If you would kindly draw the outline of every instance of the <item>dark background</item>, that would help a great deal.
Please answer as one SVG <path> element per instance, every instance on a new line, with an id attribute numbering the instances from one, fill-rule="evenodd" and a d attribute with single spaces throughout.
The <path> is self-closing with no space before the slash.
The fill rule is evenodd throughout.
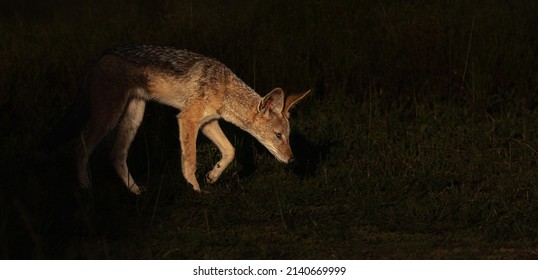
<path id="1" fill-rule="evenodd" d="M 254 1 L 45 1 L 0 2 L 0 255 L 4 258 L 241 259 L 297 259 L 535 258 L 538 253 L 538 151 L 538 37 L 538 4 L 531 1 Z M 223 124 L 227 135 L 237 149 L 237 158 L 214 186 L 205 186 L 211 193 L 201 195 L 192 192 L 181 175 L 175 110 L 152 103 L 130 151 L 129 164 L 134 178 L 148 189 L 142 197 L 135 197 L 122 187 L 107 159 L 113 136 L 104 140 L 91 159 L 93 187 L 86 191 L 77 187 L 72 160 L 74 141 L 53 152 L 38 151 L 39 144 L 70 106 L 88 61 L 110 46 L 125 43 L 141 43 L 176 46 L 217 58 L 262 95 L 279 86 L 292 93 L 312 89 L 312 95 L 298 106 L 292 116 L 292 147 L 299 161 L 292 166 L 281 165 L 250 136 L 229 125 Z M 200 180 L 219 157 L 215 147 L 201 136 L 198 151 Z"/>

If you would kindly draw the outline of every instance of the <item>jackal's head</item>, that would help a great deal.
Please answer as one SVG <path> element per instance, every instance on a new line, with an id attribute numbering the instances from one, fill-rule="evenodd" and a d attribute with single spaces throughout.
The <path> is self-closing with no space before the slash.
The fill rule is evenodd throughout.
<path id="1" fill-rule="evenodd" d="M 293 154 L 291 150 L 289 139 L 290 133 L 289 114 L 289 110 L 308 94 L 310 91 L 298 94 L 286 96 L 281 88 L 276 88 L 262 98 L 259 102 L 250 133 L 261 143 L 280 161 L 285 163 L 289 163 L 293 161 Z"/>

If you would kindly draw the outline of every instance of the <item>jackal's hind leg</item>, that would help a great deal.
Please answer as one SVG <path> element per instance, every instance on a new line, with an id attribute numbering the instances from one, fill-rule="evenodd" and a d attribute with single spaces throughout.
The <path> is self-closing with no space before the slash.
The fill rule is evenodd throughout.
<path id="1" fill-rule="evenodd" d="M 229 141 L 221 129 L 219 125 L 217 120 L 213 120 L 202 127 L 202 132 L 216 145 L 220 152 L 222 156 L 220 160 L 216 163 L 212 170 L 207 173 L 206 178 L 207 182 L 212 183 L 216 182 L 223 172 L 231 162 L 233 160 L 235 153 L 235 149 Z"/>
<path id="2" fill-rule="evenodd" d="M 143 191 L 135 182 L 130 173 L 126 162 L 128 154 L 128 151 L 143 118 L 145 107 L 145 101 L 141 99 L 133 98 L 129 102 L 123 115 L 118 125 L 116 139 L 111 154 L 111 158 L 113 166 L 121 180 L 129 190 L 135 194 L 139 194 Z"/>
<path id="3" fill-rule="evenodd" d="M 87 143 L 86 138 L 88 137 L 83 134 L 81 137 L 81 142 L 78 147 L 76 151 L 76 164 L 78 180 L 81 187 L 85 189 L 89 188 L 91 184 L 89 173 L 88 165 L 89 157 L 92 151 L 88 151 Z"/>
<path id="4" fill-rule="evenodd" d="M 91 184 L 89 173 L 88 162 L 91 155 L 98 144 L 116 123 L 120 114 L 116 114 L 112 111 L 102 110 L 93 113 L 89 120 L 88 127 L 81 135 L 81 142 L 78 147 L 76 153 L 76 158 L 77 172 L 79 183 L 82 188 L 88 188 Z"/>
<path id="5" fill-rule="evenodd" d="M 195 117 L 195 112 L 190 112 L 186 111 L 181 113 L 178 115 L 179 135 L 182 155 L 181 160 L 182 171 L 184 176 L 188 183 L 192 185 L 193 189 L 197 192 L 201 192 L 200 187 L 195 175 L 196 169 L 196 141 L 199 125 L 199 118 Z"/>

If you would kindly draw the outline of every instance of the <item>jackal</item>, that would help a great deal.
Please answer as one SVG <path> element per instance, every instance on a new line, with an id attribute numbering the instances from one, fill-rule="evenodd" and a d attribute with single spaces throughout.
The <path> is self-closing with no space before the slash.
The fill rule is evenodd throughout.
<path id="1" fill-rule="evenodd" d="M 195 176 L 196 166 L 196 138 L 199 130 L 215 144 L 221 153 L 221 158 L 206 175 L 207 182 L 214 183 L 234 158 L 235 150 L 219 126 L 218 119 L 224 119 L 251 134 L 262 144 L 281 162 L 288 163 L 294 161 L 289 142 L 290 129 L 289 120 L 289 110 L 310 92 L 286 96 L 281 88 L 276 88 L 264 97 L 260 96 L 222 63 L 214 59 L 188 51 L 169 47 L 142 45 L 127 45 L 108 49 L 91 63 L 82 85 L 78 99 L 89 111 L 87 128 L 81 134 L 82 141 L 76 153 L 77 171 L 80 184 L 84 187 L 91 185 L 88 170 L 88 160 L 97 145 L 109 131 L 117 125 L 117 134 L 111 154 L 111 159 L 115 170 L 127 188 L 135 194 L 140 194 L 142 190 L 134 181 L 128 169 L 126 161 L 130 145 L 142 120 L 147 101 L 156 101 L 177 108 L 180 112 L 177 116 L 181 149 L 181 162 L 182 172 L 186 180 L 196 192 L 201 192 L 200 186 Z"/>

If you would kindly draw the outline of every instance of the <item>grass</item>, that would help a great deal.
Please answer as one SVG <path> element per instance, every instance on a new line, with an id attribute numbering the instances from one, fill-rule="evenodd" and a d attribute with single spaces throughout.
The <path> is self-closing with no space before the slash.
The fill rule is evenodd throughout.
<path id="1" fill-rule="evenodd" d="M 502 1 L 432 1 L 427 4 L 381 1 L 375 4 L 368 1 L 246 1 L 232 5 L 202 1 L 171 2 L 167 1 L 98 1 L 60 6 L 51 0 L 1 7 L 5 14 L 0 22 L 0 56 L 0 179 L 0 253 L 3 258 L 72 259 L 427 259 L 522 259 L 538 257 L 538 147 L 537 42 L 535 30 L 538 7 L 520 0 L 509 4 Z M 314 93 L 297 108 L 292 117 L 293 147 L 299 163 L 288 166 L 278 163 L 258 142 L 232 125 L 222 125 L 237 150 L 236 159 L 207 195 L 193 194 L 180 173 L 178 130 L 174 110 L 154 103 L 148 106 L 145 119 L 131 149 L 129 164 L 134 177 L 148 189 L 144 196 L 133 197 L 121 185 L 107 160 L 113 136 L 100 145 L 91 160 L 93 188 L 85 192 L 77 187 L 71 162 L 73 143 L 49 155 L 36 150 L 40 140 L 70 106 L 87 61 L 109 46 L 129 42 L 172 45 L 210 55 L 222 61 L 262 95 L 278 85 L 292 92 L 312 88 Z M 219 157 L 215 147 L 201 136 L 198 153 L 200 178 Z"/>

